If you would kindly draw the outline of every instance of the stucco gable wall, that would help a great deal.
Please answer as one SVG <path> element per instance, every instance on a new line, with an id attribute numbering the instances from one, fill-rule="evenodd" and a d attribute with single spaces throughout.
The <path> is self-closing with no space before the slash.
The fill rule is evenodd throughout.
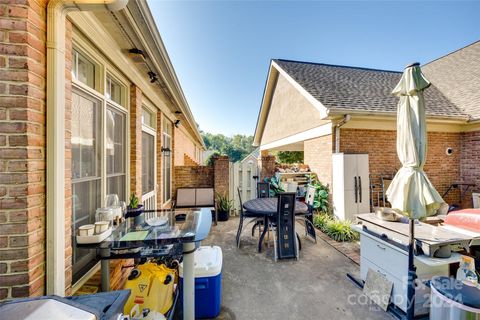
<path id="1" fill-rule="evenodd" d="M 316 127 L 327 122 L 321 120 L 319 111 L 293 86 L 289 82 L 285 77 L 279 75 L 273 96 L 271 105 L 261 142 L 263 144 L 269 143 Z"/>

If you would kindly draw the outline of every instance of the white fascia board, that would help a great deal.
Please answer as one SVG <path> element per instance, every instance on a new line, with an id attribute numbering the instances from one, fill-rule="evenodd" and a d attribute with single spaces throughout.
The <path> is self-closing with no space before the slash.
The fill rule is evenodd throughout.
<path id="1" fill-rule="evenodd" d="M 267 78 L 265 86 L 260 109 L 258 117 L 254 135 L 253 146 L 257 147 L 260 145 L 264 130 L 270 107 L 273 93 L 276 86 L 276 82 L 278 79 L 278 72 L 276 69 L 272 68 L 272 64 L 270 64 Z"/>
<path id="2" fill-rule="evenodd" d="M 291 85 L 297 89 L 320 113 L 321 120 L 327 118 L 329 113 L 329 109 L 326 107 L 306 90 L 274 61 L 272 61 L 272 66 L 274 66 L 276 70 L 277 69 L 279 73 L 287 79 Z"/>
<path id="3" fill-rule="evenodd" d="M 316 138 L 327 135 L 332 134 L 332 123 L 329 123 L 295 134 L 285 138 L 268 143 L 260 146 L 260 150 L 268 150 L 281 147 L 282 146 L 288 145 Z"/>

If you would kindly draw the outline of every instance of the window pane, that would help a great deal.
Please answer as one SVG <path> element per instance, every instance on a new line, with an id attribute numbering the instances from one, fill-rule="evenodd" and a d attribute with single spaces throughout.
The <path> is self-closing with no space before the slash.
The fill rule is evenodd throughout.
<path id="1" fill-rule="evenodd" d="M 154 149 L 154 136 L 151 135 L 145 132 L 142 132 L 142 194 L 145 194 L 154 190 L 154 180 L 155 176 L 154 167 L 155 158 Z"/>
<path id="2" fill-rule="evenodd" d="M 114 110 L 108 107 L 106 117 L 106 138 L 107 136 L 106 143 L 107 167 L 107 174 L 125 173 L 125 164 L 124 166 L 125 158 L 124 153 L 125 143 L 124 144 L 125 137 L 125 116 L 121 113 Z"/>
<path id="3" fill-rule="evenodd" d="M 95 65 L 84 56 L 76 51 L 74 55 L 77 59 L 73 61 L 74 65 L 73 69 L 75 70 L 74 75 L 77 80 L 87 85 L 92 88 L 94 88 L 95 82 Z"/>
<path id="4" fill-rule="evenodd" d="M 99 118 L 98 103 L 94 100 L 77 94 L 73 94 L 72 99 L 72 134 L 71 138 L 72 150 L 72 178 L 76 179 L 95 176 L 99 175 L 99 168 L 98 164 L 99 158 L 97 134 L 99 123 Z"/>
<path id="5" fill-rule="evenodd" d="M 112 77 L 107 76 L 107 86 L 106 90 L 107 98 L 108 98 L 117 103 L 121 105 L 122 103 L 121 99 L 122 95 L 122 87 L 120 83 L 111 78 Z"/>
<path id="6" fill-rule="evenodd" d="M 142 124 L 146 125 L 152 128 L 155 128 L 155 125 L 153 119 L 154 119 L 153 114 L 146 110 L 142 110 Z"/>
<path id="7" fill-rule="evenodd" d="M 72 183 L 72 233 L 73 253 L 72 258 L 74 278 L 78 278 L 77 274 L 81 272 L 95 257 L 94 253 L 89 250 L 80 249 L 76 248 L 74 235 L 78 227 L 87 224 L 95 223 L 95 210 L 101 205 L 100 188 L 101 186 L 99 178 L 90 181 L 76 182 Z"/>
<path id="8" fill-rule="evenodd" d="M 119 198 L 120 201 L 124 201 L 128 200 L 125 195 L 125 175 L 119 175 L 117 176 L 108 177 L 107 180 L 107 194 L 117 194 Z"/>

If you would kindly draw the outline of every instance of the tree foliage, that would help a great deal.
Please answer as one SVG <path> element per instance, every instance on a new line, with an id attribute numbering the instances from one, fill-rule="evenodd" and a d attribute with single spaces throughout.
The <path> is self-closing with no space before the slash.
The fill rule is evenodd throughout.
<path id="1" fill-rule="evenodd" d="M 230 160 L 234 162 L 241 160 L 256 148 L 252 146 L 253 142 L 253 136 L 250 136 L 238 134 L 229 137 L 222 134 L 214 134 L 206 132 L 201 131 L 202 137 L 208 150 L 214 150 L 220 154 L 229 156 Z"/>
<path id="2" fill-rule="evenodd" d="M 299 163 L 303 163 L 304 158 L 304 154 L 303 151 L 280 151 L 276 153 L 277 162 L 287 164 Z"/>

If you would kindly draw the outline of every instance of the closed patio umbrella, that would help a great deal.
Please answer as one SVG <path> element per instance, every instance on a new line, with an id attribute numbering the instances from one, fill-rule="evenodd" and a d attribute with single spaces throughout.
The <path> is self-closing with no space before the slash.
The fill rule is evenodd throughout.
<path id="1" fill-rule="evenodd" d="M 400 98 L 397 111 L 397 153 L 403 167 L 397 172 L 386 193 L 388 199 L 394 209 L 401 214 L 410 218 L 409 268 L 407 296 L 408 300 L 407 319 L 413 319 L 414 311 L 414 290 L 415 270 L 413 253 L 414 245 L 414 220 L 433 215 L 444 201 L 432 184 L 423 170 L 426 161 L 427 145 L 427 138 L 425 114 L 425 104 L 423 91 L 431 84 L 423 75 L 417 62 L 406 67 L 400 81 L 394 89 L 392 93 Z"/>

